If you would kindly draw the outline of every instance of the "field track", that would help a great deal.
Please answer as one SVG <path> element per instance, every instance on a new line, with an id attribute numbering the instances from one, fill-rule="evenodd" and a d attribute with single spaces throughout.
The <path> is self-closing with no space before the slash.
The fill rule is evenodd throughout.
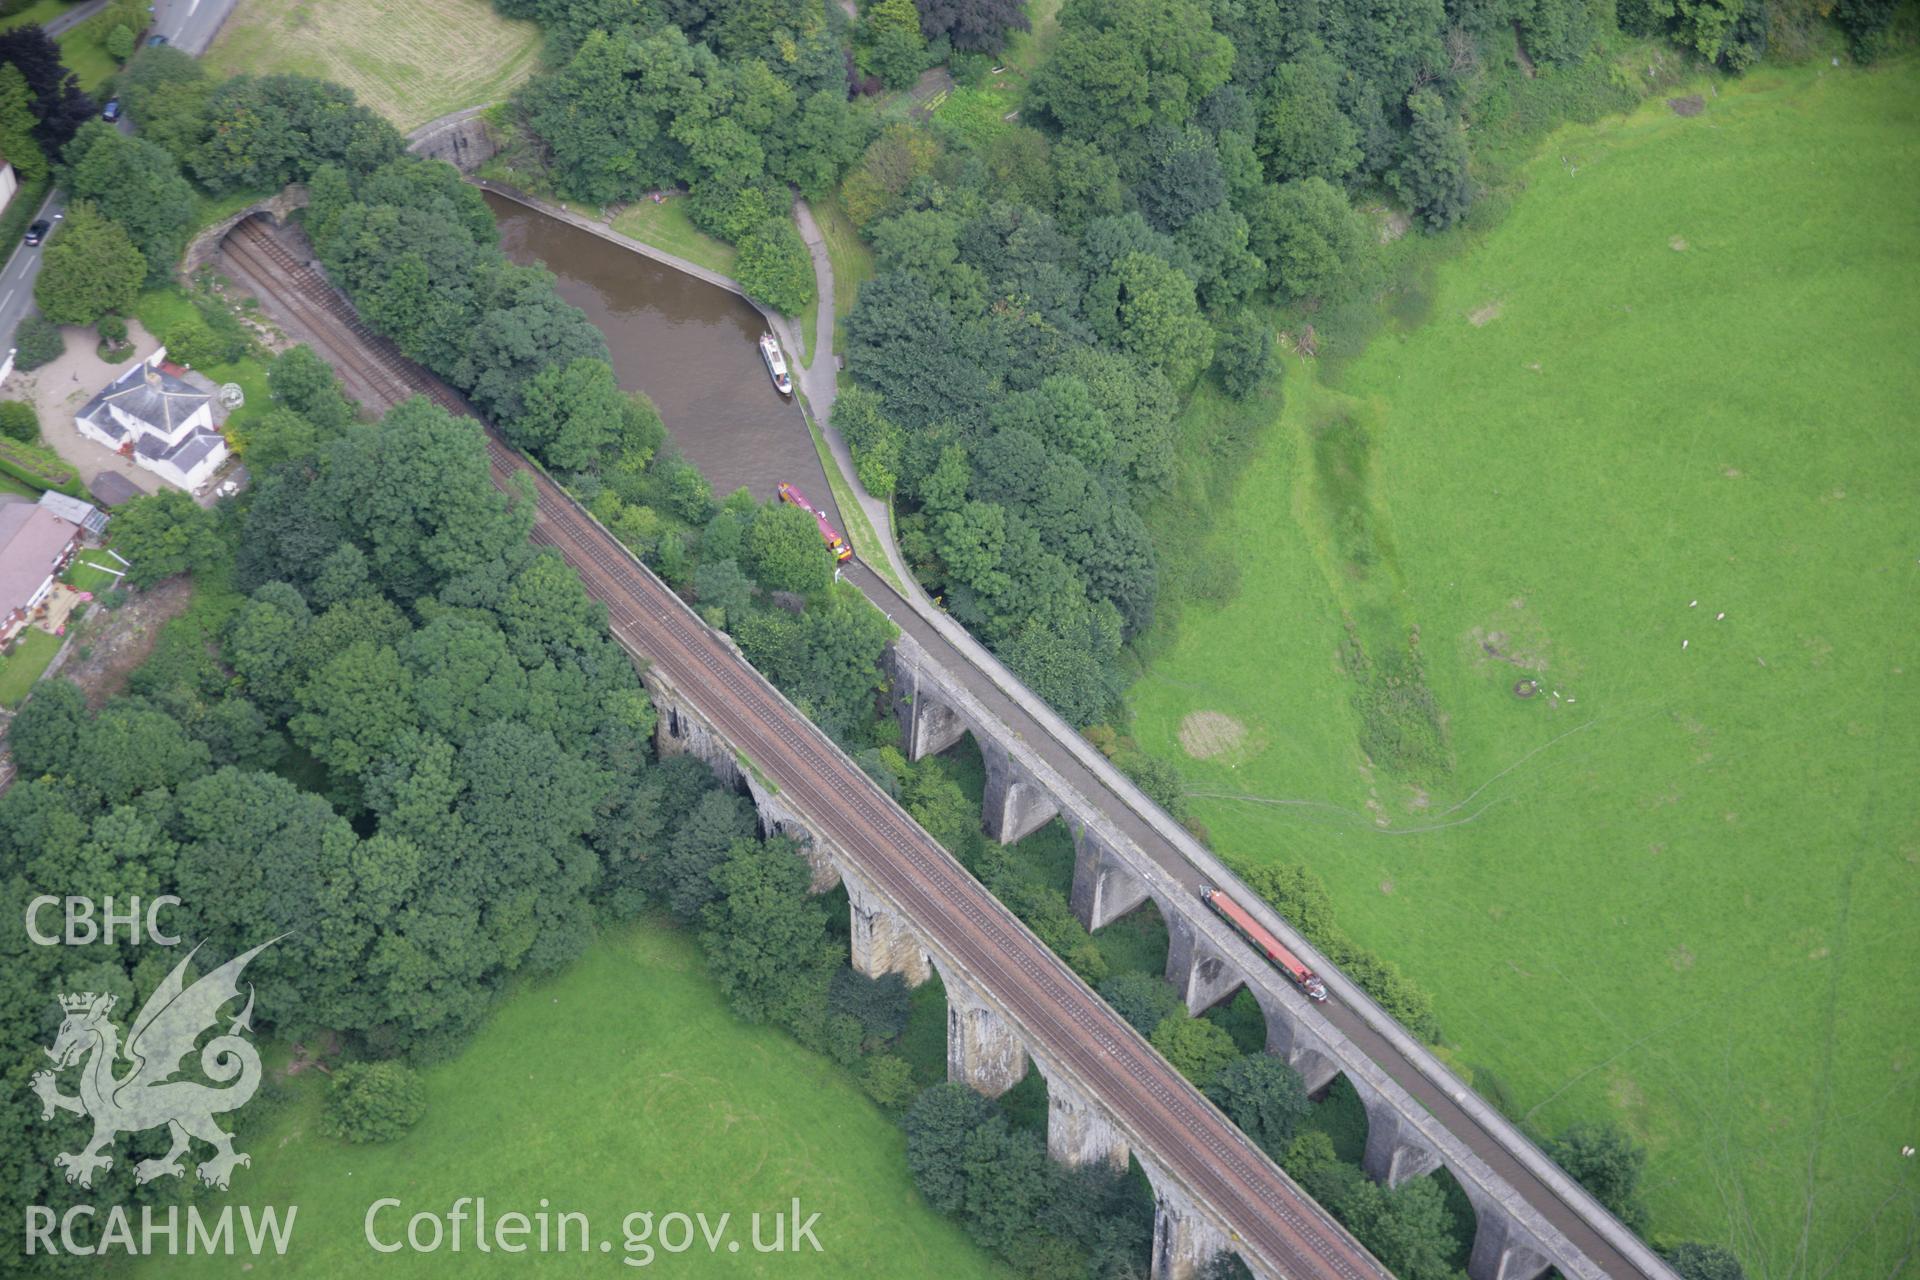
<path id="1" fill-rule="evenodd" d="M 1240 1245 L 1291 1279 L 1358 1280 L 1387 1275 L 1374 1259 L 1081 982 L 1071 971 L 645 568 L 578 509 L 556 486 L 486 428 L 494 481 L 511 493 L 519 473 L 532 475 L 536 496 L 535 542 L 553 547 L 580 573 L 590 595 L 606 604 L 615 639 L 655 666 L 881 889 L 913 916 L 916 925 L 1022 1022 L 1044 1057 L 1068 1066 L 1125 1128 L 1146 1141 L 1146 1158 L 1172 1171 L 1232 1225 Z M 226 250 L 260 280 L 284 283 L 279 299 L 319 331 L 351 331 L 359 349 L 341 353 L 358 381 L 390 391 L 383 409 L 419 393 L 463 416 L 472 408 L 369 330 L 317 269 L 303 264 L 255 221 L 230 236 Z"/>

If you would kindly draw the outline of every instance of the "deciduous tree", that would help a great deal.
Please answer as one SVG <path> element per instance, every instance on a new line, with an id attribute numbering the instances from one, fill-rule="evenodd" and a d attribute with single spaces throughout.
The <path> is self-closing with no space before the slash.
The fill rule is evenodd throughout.
<path id="1" fill-rule="evenodd" d="M 1278 66 L 1262 94 L 1267 104 L 1258 124 L 1257 148 L 1271 179 L 1277 182 L 1316 177 L 1339 184 L 1360 164 L 1359 131 L 1339 106 L 1340 66 L 1317 44 L 1299 56 Z"/>
<path id="2" fill-rule="evenodd" d="M 1112 975 L 1098 985 L 1099 994 L 1127 1021 L 1144 1036 L 1150 1036 L 1165 1018 L 1174 1013 L 1180 1002 L 1170 985 L 1155 975 L 1133 971 L 1125 971 Z"/>
<path id="3" fill-rule="evenodd" d="M 1188 1079 L 1204 1090 L 1212 1086 L 1220 1074 L 1241 1056 L 1228 1033 L 1217 1024 L 1205 1018 L 1189 1017 L 1183 1008 L 1162 1019 L 1150 1038 L 1155 1048 Z"/>
<path id="4" fill-rule="evenodd" d="M 17 66 L 8 63 L 0 66 L 0 152 L 12 163 L 22 183 L 34 183 L 48 175 L 48 160 L 33 132 L 38 122 L 32 107 L 32 97 L 24 77 Z"/>
<path id="5" fill-rule="evenodd" d="M 1419 89 L 1407 99 L 1407 108 L 1411 122 L 1400 163 L 1390 176 L 1395 187 L 1433 229 L 1445 229 L 1465 213 L 1472 199 L 1467 145 L 1458 122 L 1442 98 L 1431 89 Z"/>
<path id="6" fill-rule="evenodd" d="M 179 261 L 196 209 L 193 190 L 170 153 L 153 142 L 124 134 L 104 121 L 88 121 L 67 145 L 64 183 L 74 200 L 89 200 L 108 217 L 123 227 L 144 259 L 150 282 L 167 278 Z"/>
<path id="7" fill-rule="evenodd" d="M 1545 1144 L 1548 1154 L 1626 1224 L 1638 1230 L 1647 1221 L 1647 1210 L 1640 1197 L 1639 1180 L 1646 1164 L 1647 1152 L 1612 1123 L 1576 1123 Z"/>
<path id="8" fill-rule="evenodd" d="M 765 220 L 740 240 L 736 269 L 737 278 L 749 297 L 766 304 L 785 315 L 798 316 L 814 304 L 815 282 L 811 257 L 791 219 L 786 217 L 773 217 Z"/>
<path id="9" fill-rule="evenodd" d="M 116 513 L 112 527 L 114 548 L 131 563 L 125 574 L 128 586 L 145 587 L 176 574 L 200 569 L 216 560 L 225 550 L 217 534 L 217 517 L 180 490 L 170 488 L 133 500 Z"/>
<path id="10" fill-rule="evenodd" d="M 921 32 L 929 41 L 946 34 L 955 50 L 998 55 L 1003 50 L 1008 36 L 1012 31 L 1030 31 L 1030 23 L 1022 0 L 915 0 L 920 16 Z"/>
<path id="11" fill-rule="evenodd" d="M 798 506 L 777 502 L 763 508 L 748 531 L 743 550 L 743 565 L 762 587 L 773 590 L 812 594 L 823 591 L 831 580 L 833 562 L 824 545 L 814 515 Z"/>
<path id="12" fill-rule="evenodd" d="M 1204 1091 L 1250 1139 L 1277 1160 L 1285 1152 L 1302 1122 L 1313 1112 L 1301 1076 L 1278 1057 L 1258 1053 L 1241 1056 L 1221 1069 Z"/>
<path id="13" fill-rule="evenodd" d="M 1269 285 L 1284 297 L 1299 299 L 1338 299 L 1366 276 L 1378 249 L 1363 216 L 1352 209 L 1343 193 L 1321 178 L 1309 178 L 1265 188 L 1250 214 L 1251 247 L 1266 263 Z"/>
<path id="14" fill-rule="evenodd" d="M 749 1022 L 786 1021 L 803 1012 L 822 996 L 831 972 L 844 961 L 842 950 L 826 939 L 824 909 L 808 892 L 811 870 L 788 839 L 775 838 L 763 843 L 749 839 L 736 845 L 728 859 L 712 874 L 718 897 L 705 908 L 702 944 L 710 969 L 734 1010 Z"/>
<path id="15" fill-rule="evenodd" d="M 35 301 L 48 319 L 60 324 L 92 325 L 108 312 L 128 312 L 148 274 L 147 262 L 124 228 L 103 216 L 92 204 L 76 203 L 69 209 L 64 224 L 45 249 L 43 266 L 34 288 Z"/>

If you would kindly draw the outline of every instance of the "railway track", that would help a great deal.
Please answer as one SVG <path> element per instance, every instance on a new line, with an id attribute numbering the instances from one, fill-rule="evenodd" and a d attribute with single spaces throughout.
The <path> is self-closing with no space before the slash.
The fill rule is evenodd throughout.
<path id="1" fill-rule="evenodd" d="M 523 472 L 533 478 L 536 508 L 533 541 L 556 548 L 608 610 L 610 629 L 625 647 L 656 665 L 712 724 L 778 782 L 783 793 L 944 951 L 1017 1018 L 1043 1058 L 1067 1066 L 1157 1166 L 1171 1172 L 1233 1229 L 1234 1245 L 1289 1280 L 1376 1280 L 1388 1273 L 1318 1205 L 1295 1185 L 863 773 L 700 621 L 681 600 L 483 423 L 493 479 L 511 493 Z M 370 331 L 331 283 L 255 224 L 245 224 L 228 239 L 227 252 L 315 333 L 346 333 L 352 341 L 331 343 L 359 380 L 380 392 L 385 408 L 418 394 L 460 415 L 472 415 L 471 406 Z"/>

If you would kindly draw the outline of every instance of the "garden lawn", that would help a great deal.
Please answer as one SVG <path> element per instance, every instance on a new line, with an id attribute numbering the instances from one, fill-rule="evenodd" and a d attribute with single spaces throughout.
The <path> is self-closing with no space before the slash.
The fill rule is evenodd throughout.
<path id="1" fill-rule="evenodd" d="M 857 1089 L 849 1074 L 773 1029 L 742 1024 L 726 1008 L 689 936 L 649 924 L 611 931 L 565 973 L 517 991 L 459 1057 L 424 1072 L 429 1111 L 418 1127 L 395 1143 L 356 1147 L 318 1135 L 322 1081 L 309 1074 L 294 1079 L 295 1100 L 241 1144 L 254 1158 L 234 1179 L 234 1202 L 300 1206 L 294 1240 L 285 1257 L 256 1260 L 254 1274 L 327 1277 L 350 1275 L 445 1276 L 509 1270 L 514 1274 L 617 1274 L 624 1271 L 622 1221 L 631 1212 L 732 1214 L 728 1233 L 742 1248 L 709 1255 L 695 1230 L 696 1252 L 652 1259 L 679 1276 L 1004 1277 L 960 1232 L 921 1201 L 905 1169 L 904 1134 Z M 575 1252 L 486 1258 L 473 1252 L 470 1226 L 464 1253 L 376 1255 L 364 1241 L 362 1222 L 373 1200 L 398 1197 L 405 1208 L 379 1219 L 391 1239 L 415 1211 L 442 1213 L 460 1196 L 486 1196 L 488 1213 L 577 1211 L 587 1215 L 593 1231 L 592 1262 Z M 822 1249 L 762 1256 L 751 1249 L 751 1214 L 787 1213 L 798 1196 Z M 231 1275 L 233 1259 L 153 1258 L 132 1270 L 139 1277 Z"/>
<path id="2" fill-rule="evenodd" d="M 63 14 L 73 7 L 64 0 L 37 0 L 16 13 L 0 18 L 0 31 L 9 30 L 28 25 L 44 25 Z"/>
<path id="3" fill-rule="evenodd" d="M 1866 71 L 1817 65 L 1707 87 L 1704 113 L 1685 119 L 1663 104 L 1549 138 L 1504 224 L 1435 273 L 1430 319 L 1412 332 L 1380 336 L 1330 390 L 1292 360 L 1284 404 L 1208 546 L 1241 572 L 1231 604 L 1190 606 L 1130 694 L 1142 745 L 1179 765 L 1215 847 L 1231 861 L 1305 862 L 1330 884 L 1342 925 L 1432 991 L 1453 1059 L 1537 1134 L 1592 1118 L 1618 1121 L 1652 1150 L 1645 1185 L 1652 1234 L 1731 1243 L 1755 1278 L 1896 1274 L 1920 1229 L 1920 1164 L 1899 1154 L 1920 1132 L 1920 790 L 1920 519 L 1920 365 L 1920 64 L 1909 58 Z M 1361 753 L 1362 721 L 1338 653 L 1348 618 L 1379 660 L 1416 630 L 1452 767 L 1399 776 Z M 1358 454 L 1327 448 L 1330 425 Z"/>
<path id="4" fill-rule="evenodd" d="M 29 626 L 22 631 L 10 653 L 0 657 L 0 706 L 10 709 L 19 706 L 61 647 L 62 639 L 37 627 Z"/>
<path id="5" fill-rule="evenodd" d="M 486 0 L 241 0 L 204 59 L 216 75 L 295 73 L 330 79 L 353 90 L 358 99 L 406 131 L 453 111 L 503 100 L 532 73 L 537 64 L 541 37 L 534 23 L 502 19 Z"/>
<path id="6" fill-rule="evenodd" d="M 99 593 L 113 589 L 120 585 L 121 578 L 101 566 L 103 562 L 119 567 L 103 550 L 90 549 L 80 552 L 61 579 L 78 591 Z"/>
<path id="7" fill-rule="evenodd" d="M 694 225 L 688 214 L 687 197 L 677 194 L 659 203 L 643 198 L 626 205 L 611 223 L 612 229 L 710 270 L 731 277 L 738 253 L 733 245 L 707 234 Z M 593 216 L 594 209 L 568 204 L 568 208 Z"/>
<path id="8" fill-rule="evenodd" d="M 119 64 L 105 49 L 102 43 L 107 33 L 98 29 L 94 22 L 82 22 L 55 39 L 61 50 L 62 61 L 74 74 L 82 89 L 92 93 L 118 71 Z"/>

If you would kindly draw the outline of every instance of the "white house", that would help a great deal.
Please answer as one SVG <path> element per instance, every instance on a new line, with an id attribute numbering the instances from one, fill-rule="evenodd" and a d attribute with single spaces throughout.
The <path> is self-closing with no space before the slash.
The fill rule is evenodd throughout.
<path id="1" fill-rule="evenodd" d="M 214 424 L 212 384 L 181 367 L 163 362 L 164 348 L 144 362 L 137 362 L 79 410 L 75 423 L 83 436 L 114 450 L 180 488 L 191 490 L 201 487 L 229 454 L 227 443 Z"/>

